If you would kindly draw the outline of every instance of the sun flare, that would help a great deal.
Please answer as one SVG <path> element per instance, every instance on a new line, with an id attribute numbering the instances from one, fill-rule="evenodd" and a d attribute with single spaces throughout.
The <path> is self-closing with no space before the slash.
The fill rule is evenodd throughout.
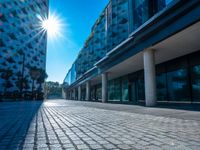
<path id="1" fill-rule="evenodd" d="M 48 18 L 43 18 L 39 17 L 40 21 L 40 27 L 42 30 L 47 32 L 47 36 L 50 38 L 54 39 L 59 37 L 62 36 L 62 30 L 64 29 L 62 29 L 64 25 L 61 19 L 54 13 L 53 14 L 49 14 Z"/>

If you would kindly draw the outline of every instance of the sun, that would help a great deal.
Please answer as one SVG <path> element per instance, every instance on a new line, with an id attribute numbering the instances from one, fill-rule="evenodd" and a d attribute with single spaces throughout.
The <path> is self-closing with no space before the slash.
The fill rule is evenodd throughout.
<path id="1" fill-rule="evenodd" d="M 47 17 L 43 18 L 39 17 L 40 21 L 40 27 L 42 31 L 46 31 L 47 32 L 47 36 L 52 39 L 55 39 L 61 36 L 62 36 L 62 32 L 63 28 L 64 25 L 62 20 L 59 17 L 59 16 L 54 13 L 51 14 L 51 12 L 48 17 L 47 19 Z"/>

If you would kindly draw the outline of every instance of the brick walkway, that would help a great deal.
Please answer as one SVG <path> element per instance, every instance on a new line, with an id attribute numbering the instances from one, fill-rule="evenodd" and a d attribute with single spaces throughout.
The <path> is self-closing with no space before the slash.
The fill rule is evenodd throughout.
<path id="1" fill-rule="evenodd" d="M 149 149 L 154 150 L 158 149 L 175 150 L 200 150 L 200 123 L 199 118 L 195 119 L 196 116 L 200 117 L 200 112 L 196 112 L 153 108 L 148 108 L 137 106 L 125 106 L 109 104 L 76 102 L 60 100 L 50 100 L 43 103 L 39 102 L 32 102 L 0 103 L 0 149 L 45 149 L 54 150 L 65 149 L 69 150 L 72 149 L 120 149 Z M 136 112 L 125 112 L 131 108 L 137 110 Z M 186 114 L 183 116 L 189 116 L 183 118 L 176 114 Z M 161 111 L 166 113 L 161 113 L 159 115 L 155 113 Z M 143 112 L 150 112 L 150 115 L 146 113 Z M 104 107 L 106 104 L 109 108 Z M 123 107 L 125 111 L 121 110 Z M 30 127 L 28 126 L 31 121 Z"/>

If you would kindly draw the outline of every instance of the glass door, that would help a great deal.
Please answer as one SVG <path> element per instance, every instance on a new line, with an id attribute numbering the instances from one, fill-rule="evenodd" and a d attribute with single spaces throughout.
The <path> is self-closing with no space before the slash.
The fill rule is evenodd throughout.
<path id="1" fill-rule="evenodd" d="M 135 81 L 131 82 L 130 91 L 131 91 L 130 94 L 130 98 L 131 102 L 134 102 L 132 103 L 137 104 L 138 100 L 137 95 L 137 83 L 138 82 Z"/>

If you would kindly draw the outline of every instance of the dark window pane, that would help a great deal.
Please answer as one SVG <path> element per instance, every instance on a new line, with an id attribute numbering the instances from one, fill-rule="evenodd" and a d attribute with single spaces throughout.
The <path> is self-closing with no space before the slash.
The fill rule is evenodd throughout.
<path id="1" fill-rule="evenodd" d="M 157 86 L 157 97 L 158 101 L 166 101 L 167 99 L 167 86 L 166 77 L 166 73 L 161 73 L 156 76 Z"/>
<path id="2" fill-rule="evenodd" d="M 168 91 L 169 100 L 172 101 L 190 101 L 189 85 L 188 82 L 188 74 L 187 69 L 180 69 L 178 70 L 177 70 L 170 72 L 167 73 L 167 77 Z"/>
<path id="3" fill-rule="evenodd" d="M 102 89 L 101 84 L 97 86 L 96 93 L 96 98 L 99 102 L 102 98 Z"/>
<path id="4" fill-rule="evenodd" d="M 108 100 L 111 101 L 120 101 L 121 97 L 121 84 L 120 86 L 121 82 L 120 84 L 120 79 L 116 79 L 109 81 L 108 88 Z"/>
<path id="5" fill-rule="evenodd" d="M 191 74 L 192 88 L 192 93 L 193 101 L 197 101 L 200 102 L 200 65 L 196 66 L 195 66 L 191 68 Z"/>
<path id="6" fill-rule="evenodd" d="M 129 101 L 129 93 L 128 86 L 129 86 L 128 83 L 129 85 L 128 78 L 129 77 L 124 77 L 122 80 L 122 101 Z"/>
<path id="7" fill-rule="evenodd" d="M 135 0 L 131 3 L 133 3 L 133 23 L 134 29 L 138 28 L 141 25 L 146 21 L 148 20 L 149 16 L 149 5 L 148 0 Z"/>
<path id="8" fill-rule="evenodd" d="M 157 92 L 157 97 L 158 101 L 166 101 L 167 99 L 167 88 L 166 73 L 166 69 L 165 62 L 164 64 L 160 64 L 156 66 L 156 76 Z"/>
<path id="9" fill-rule="evenodd" d="M 200 65 L 200 51 L 194 53 L 190 55 L 189 56 L 190 66 L 193 66 Z"/>
<path id="10" fill-rule="evenodd" d="M 137 90 L 135 91 L 138 91 L 138 100 L 145 100 L 145 95 L 144 80 L 144 71 L 142 71 L 138 73 L 138 81 Z"/>

